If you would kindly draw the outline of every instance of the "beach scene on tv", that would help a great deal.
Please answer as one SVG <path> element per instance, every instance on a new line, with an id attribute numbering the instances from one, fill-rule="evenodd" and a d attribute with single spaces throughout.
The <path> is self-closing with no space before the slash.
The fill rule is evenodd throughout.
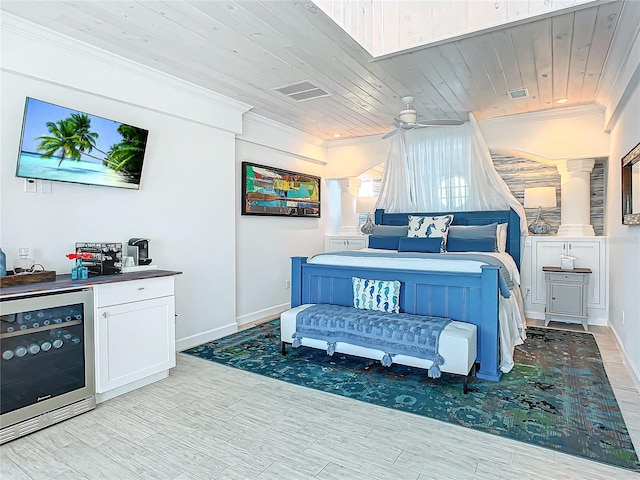
<path id="1" fill-rule="evenodd" d="M 31 98 L 27 98 L 18 165 L 16 175 L 20 177 L 135 189 L 139 187 L 148 133 L 147 130 Z"/>
<path id="2" fill-rule="evenodd" d="M 247 214 L 316 217 L 320 217 L 320 179 L 316 177 L 245 163 L 244 205 L 243 213 Z"/>

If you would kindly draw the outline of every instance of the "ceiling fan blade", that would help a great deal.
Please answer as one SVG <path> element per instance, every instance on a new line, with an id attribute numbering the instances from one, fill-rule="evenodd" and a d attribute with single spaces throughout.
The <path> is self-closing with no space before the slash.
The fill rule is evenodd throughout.
<path id="1" fill-rule="evenodd" d="M 388 138 L 394 135 L 398 132 L 398 129 L 395 128 L 380 138 L 384 139 Z"/>
<path id="2" fill-rule="evenodd" d="M 442 119 L 440 120 L 434 120 L 420 121 L 416 123 L 416 126 L 422 127 L 437 126 L 458 126 L 463 124 L 466 122 L 459 120 Z"/>

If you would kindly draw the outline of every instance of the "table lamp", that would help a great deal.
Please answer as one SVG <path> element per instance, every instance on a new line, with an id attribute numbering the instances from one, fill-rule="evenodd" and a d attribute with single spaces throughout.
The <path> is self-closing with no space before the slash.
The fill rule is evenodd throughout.
<path id="1" fill-rule="evenodd" d="M 537 208 L 537 218 L 529 226 L 529 231 L 533 234 L 547 234 L 551 230 L 551 226 L 544 218 L 542 214 L 542 208 L 557 207 L 556 196 L 556 191 L 555 187 L 534 187 L 532 188 L 525 188 L 524 193 L 524 208 Z"/>
<path id="2" fill-rule="evenodd" d="M 367 213 L 367 220 L 361 228 L 361 232 L 366 235 L 371 235 L 373 231 L 373 227 L 374 225 L 371 219 L 371 214 L 375 209 L 378 197 L 371 196 L 369 197 L 358 197 L 356 204 L 356 213 Z"/>

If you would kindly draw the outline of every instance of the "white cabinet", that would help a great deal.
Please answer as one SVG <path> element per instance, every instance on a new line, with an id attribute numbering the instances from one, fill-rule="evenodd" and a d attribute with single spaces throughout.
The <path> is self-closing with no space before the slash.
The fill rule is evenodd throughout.
<path id="1" fill-rule="evenodd" d="M 578 319 L 582 324 L 584 329 L 588 330 L 587 288 L 589 283 L 589 278 L 592 272 L 587 268 L 577 268 L 570 270 L 564 270 L 558 267 L 543 266 L 543 269 L 547 285 L 547 302 L 545 312 L 545 326 L 548 326 L 549 322 L 557 319 L 563 320 Z"/>
<path id="2" fill-rule="evenodd" d="M 522 285 L 527 298 L 525 302 L 525 314 L 532 318 L 544 318 L 544 308 L 547 304 L 547 288 L 545 280 L 545 274 L 542 270 L 542 266 L 553 266 L 560 267 L 560 255 L 569 255 L 575 257 L 574 267 L 591 269 L 586 295 L 589 317 L 596 324 L 606 324 L 608 311 L 608 245 L 606 237 L 568 237 L 546 236 L 530 236 L 525 238 L 525 247 L 522 266 Z"/>
<path id="3" fill-rule="evenodd" d="M 96 353 L 96 392 L 102 394 L 166 372 L 176 364 L 175 343 L 175 316 L 174 283 L 173 277 L 160 277 L 98 285 L 94 286 Z M 117 394 L 127 391 L 122 389 Z"/>
<path id="4" fill-rule="evenodd" d="M 327 235 L 325 238 L 325 252 L 345 251 L 364 249 L 368 246 L 368 236 L 360 235 L 347 236 L 343 235 Z"/>

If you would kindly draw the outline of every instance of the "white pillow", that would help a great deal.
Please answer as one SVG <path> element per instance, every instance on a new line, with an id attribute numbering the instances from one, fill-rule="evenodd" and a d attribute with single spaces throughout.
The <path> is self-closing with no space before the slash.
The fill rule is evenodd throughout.
<path id="1" fill-rule="evenodd" d="M 506 252 L 507 237 L 508 223 L 502 223 L 497 225 L 497 248 L 499 252 L 504 253 Z"/>
<path id="2" fill-rule="evenodd" d="M 442 238 L 441 247 L 441 251 L 445 250 L 446 241 L 449 228 L 453 220 L 454 216 L 455 215 L 451 214 L 440 216 L 416 216 L 408 215 L 409 223 L 407 237 L 429 238 L 438 237 Z"/>
<path id="3" fill-rule="evenodd" d="M 373 280 L 356 277 L 352 277 L 354 307 L 358 309 L 373 310 L 394 313 L 399 313 L 400 281 L 394 281 Z"/>

